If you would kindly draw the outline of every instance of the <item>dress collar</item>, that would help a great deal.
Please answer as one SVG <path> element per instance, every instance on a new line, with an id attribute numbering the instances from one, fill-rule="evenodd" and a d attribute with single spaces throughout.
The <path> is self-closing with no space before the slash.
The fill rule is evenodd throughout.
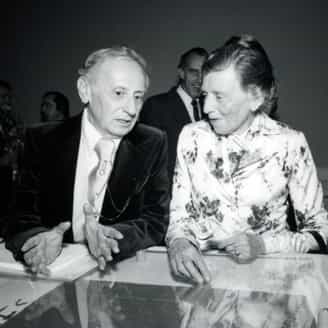
<path id="1" fill-rule="evenodd" d="M 263 112 L 257 112 L 253 120 L 248 128 L 243 132 L 238 134 L 234 133 L 227 136 L 221 136 L 216 134 L 213 128 L 210 123 L 209 125 L 211 129 L 216 135 L 218 140 L 222 140 L 230 141 L 236 145 L 240 148 L 247 151 L 249 147 L 249 141 L 253 140 L 256 137 L 260 135 L 264 136 L 265 135 L 276 135 L 281 133 L 281 130 L 284 124 L 278 121 L 269 118 L 267 114 Z"/>

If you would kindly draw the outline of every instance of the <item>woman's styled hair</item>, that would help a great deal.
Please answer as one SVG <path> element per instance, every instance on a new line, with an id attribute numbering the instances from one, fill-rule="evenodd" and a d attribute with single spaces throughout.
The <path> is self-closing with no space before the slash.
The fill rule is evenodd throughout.
<path id="1" fill-rule="evenodd" d="M 241 86 L 246 89 L 252 86 L 258 87 L 264 95 L 264 101 L 258 110 L 265 110 L 269 115 L 273 117 L 276 115 L 278 102 L 277 86 L 273 71 L 273 68 L 268 56 L 262 45 L 253 36 L 247 35 L 243 35 L 239 36 L 233 36 L 226 41 L 223 46 L 211 52 L 207 60 L 204 64 L 203 69 L 204 76 L 212 72 L 222 70 L 233 64 L 240 77 Z"/>

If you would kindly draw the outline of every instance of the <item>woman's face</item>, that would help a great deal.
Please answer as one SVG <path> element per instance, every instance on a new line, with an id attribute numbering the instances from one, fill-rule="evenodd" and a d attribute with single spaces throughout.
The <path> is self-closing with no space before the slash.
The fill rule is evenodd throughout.
<path id="1" fill-rule="evenodd" d="M 222 135 L 229 135 L 233 133 L 241 133 L 246 130 L 253 120 L 255 111 L 258 107 L 259 95 L 254 92 L 254 88 L 247 90 L 243 89 L 240 82 L 240 77 L 233 64 L 220 71 L 214 71 L 207 74 L 204 77 L 202 88 L 205 98 L 204 111 L 208 116 L 210 122 L 216 133 Z"/>

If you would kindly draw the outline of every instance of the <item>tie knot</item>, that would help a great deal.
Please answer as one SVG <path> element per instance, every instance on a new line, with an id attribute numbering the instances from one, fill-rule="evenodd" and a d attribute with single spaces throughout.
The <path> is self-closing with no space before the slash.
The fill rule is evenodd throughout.
<path id="1" fill-rule="evenodd" d="M 95 150 L 100 160 L 111 160 L 113 154 L 114 146 L 114 142 L 112 139 L 106 138 L 102 138 L 96 143 L 95 148 Z"/>
<path id="2" fill-rule="evenodd" d="M 198 99 L 197 98 L 193 98 L 191 102 L 191 103 L 193 107 L 198 106 Z"/>

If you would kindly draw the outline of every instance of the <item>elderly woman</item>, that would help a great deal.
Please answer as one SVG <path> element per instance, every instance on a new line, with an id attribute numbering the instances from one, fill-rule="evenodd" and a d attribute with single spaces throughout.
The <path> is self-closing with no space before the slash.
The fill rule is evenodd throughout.
<path id="1" fill-rule="evenodd" d="M 202 88 L 205 98 L 204 110 L 207 115 L 207 120 L 185 126 L 179 138 L 170 214 L 170 223 L 166 239 L 169 250 L 170 263 L 174 274 L 200 283 L 210 281 L 210 275 L 200 251 L 209 247 L 224 250 L 240 263 L 250 261 L 262 254 L 281 252 L 306 252 L 313 251 L 326 252 L 328 233 L 328 222 L 327 213 L 324 208 L 322 190 L 310 150 L 303 133 L 272 119 L 266 114 L 277 107 L 277 90 L 272 66 L 265 51 L 259 42 L 250 36 L 231 37 L 222 47 L 212 52 L 204 66 L 204 76 Z M 298 232 L 292 232 L 287 222 L 288 195 L 293 202 Z"/>

